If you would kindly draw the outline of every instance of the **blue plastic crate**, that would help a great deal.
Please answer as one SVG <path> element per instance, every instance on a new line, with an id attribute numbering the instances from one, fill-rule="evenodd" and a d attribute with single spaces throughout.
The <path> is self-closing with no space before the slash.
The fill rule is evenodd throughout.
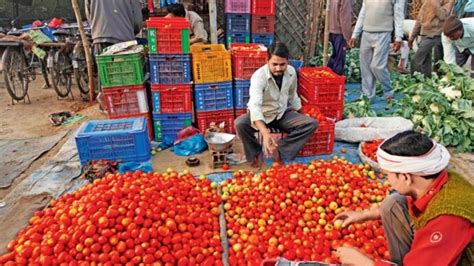
<path id="1" fill-rule="evenodd" d="M 250 80 L 243 80 L 235 79 L 234 82 L 234 104 L 236 109 L 238 109 L 247 108 L 247 104 L 250 98 L 249 92 L 250 84 Z"/>
<path id="2" fill-rule="evenodd" d="M 231 43 L 250 43 L 250 33 L 238 32 L 236 33 L 227 33 L 226 36 L 226 47 L 228 47 L 229 48 Z"/>
<path id="3" fill-rule="evenodd" d="M 160 8 L 165 8 L 166 6 L 171 5 L 179 2 L 176 0 L 161 0 L 159 1 L 160 3 Z"/>
<path id="4" fill-rule="evenodd" d="M 305 63 L 301 60 L 293 59 L 289 59 L 289 64 L 295 68 L 295 70 L 297 70 L 303 66 L 304 64 Z"/>
<path id="5" fill-rule="evenodd" d="M 252 43 L 256 43 L 263 44 L 268 47 L 272 42 L 273 44 L 274 36 L 273 34 L 252 34 Z"/>
<path id="6" fill-rule="evenodd" d="M 150 150 L 151 149 L 145 117 L 138 118 L 132 118 L 108 120 L 93 120 L 83 123 L 77 132 L 75 138 L 81 164 L 84 165 L 90 160 L 95 160 L 104 159 L 118 161 L 145 161 L 151 159 Z"/>
<path id="7" fill-rule="evenodd" d="M 250 33 L 251 27 L 251 16 L 252 15 L 248 14 L 227 13 L 226 15 L 225 13 L 226 29 L 226 33 L 232 33 L 243 32 Z"/>
<path id="8" fill-rule="evenodd" d="M 150 65 L 150 70 L 151 82 L 157 84 L 174 84 L 187 83 L 191 82 L 192 78 L 191 69 L 191 59 L 190 55 L 184 54 L 177 54 L 155 55 L 151 54 L 149 57 Z"/>
<path id="9" fill-rule="evenodd" d="M 205 111 L 212 111 L 229 109 L 233 109 L 234 105 L 233 100 L 233 89 L 232 82 L 221 82 L 217 83 L 213 83 L 195 84 L 194 93 L 194 97 L 195 107 L 196 111 L 200 112 Z"/>
<path id="10" fill-rule="evenodd" d="M 176 138 L 176 134 L 182 129 L 186 127 L 191 125 L 192 121 L 192 113 L 176 113 L 172 114 L 153 114 L 153 123 L 155 135 L 155 140 L 160 143 L 166 139 L 173 142 Z"/>

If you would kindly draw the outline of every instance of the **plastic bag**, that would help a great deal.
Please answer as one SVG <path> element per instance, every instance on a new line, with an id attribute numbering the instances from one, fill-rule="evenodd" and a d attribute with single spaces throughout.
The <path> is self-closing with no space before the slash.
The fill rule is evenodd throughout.
<path id="1" fill-rule="evenodd" d="M 146 162 L 124 162 L 119 164 L 117 171 L 120 173 L 133 172 L 139 170 L 143 171 L 144 172 L 153 172 L 152 163 L 149 161 Z"/>
<path id="2" fill-rule="evenodd" d="M 335 139 L 348 142 L 355 142 L 370 141 L 376 139 L 387 139 L 401 132 L 413 129 L 413 123 L 409 120 L 399 117 L 366 117 L 360 118 L 347 119 L 337 122 L 335 128 Z"/>
<path id="3" fill-rule="evenodd" d="M 199 129 L 189 126 L 187 127 L 182 129 L 178 132 L 174 141 L 174 144 L 176 144 L 192 136 L 200 133 Z"/>
<path id="4" fill-rule="evenodd" d="M 176 155 L 181 156 L 187 156 L 199 153 L 206 150 L 208 146 L 204 139 L 203 135 L 199 134 L 196 134 L 176 144 L 172 149 Z"/>

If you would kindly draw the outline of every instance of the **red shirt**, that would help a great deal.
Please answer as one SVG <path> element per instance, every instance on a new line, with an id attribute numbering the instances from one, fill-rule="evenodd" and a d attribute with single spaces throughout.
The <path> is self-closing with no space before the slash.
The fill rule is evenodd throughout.
<path id="1" fill-rule="evenodd" d="M 423 228 L 418 229 L 415 233 L 413 242 L 410 250 L 403 259 L 403 265 L 428 265 L 432 266 L 439 265 L 456 265 L 460 258 L 464 250 L 474 236 L 474 228 L 468 220 L 458 216 L 450 215 L 441 215 L 429 221 Z M 424 212 L 429 202 L 439 191 L 448 179 L 448 175 L 445 170 L 434 182 L 426 194 L 419 199 L 415 200 L 408 196 L 407 201 L 408 207 L 411 213 L 418 216 Z M 377 265 L 390 265 L 382 261 L 375 264 Z"/>

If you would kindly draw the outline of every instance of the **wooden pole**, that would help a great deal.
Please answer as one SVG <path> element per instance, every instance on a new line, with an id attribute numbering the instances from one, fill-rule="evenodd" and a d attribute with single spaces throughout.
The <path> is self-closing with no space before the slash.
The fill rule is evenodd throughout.
<path id="1" fill-rule="evenodd" d="M 329 20 L 330 4 L 330 0 L 326 0 L 325 17 L 324 37 L 323 48 L 323 66 L 326 66 L 328 62 L 328 52 L 329 32 Z"/>
<path id="2" fill-rule="evenodd" d="M 89 101 L 92 102 L 95 100 L 95 86 L 93 68 L 93 62 L 91 54 L 90 44 L 85 33 L 83 25 L 82 18 L 77 0 L 71 0 L 72 5 L 79 28 L 79 30 L 86 58 L 88 76 L 89 92 Z"/>
<path id="3" fill-rule="evenodd" d="M 216 0 L 209 0 L 208 4 L 209 8 L 210 31 L 210 39 L 211 43 L 216 44 L 217 44 L 217 7 Z"/>
<path id="4" fill-rule="evenodd" d="M 311 59 L 315 54 L 319 31 L 319 13 L 321 0 L 313 0 L 312 18 L 311 31 L 315 34 L 311 36 L 311 37 L 309 45 L 309 51 L 308 58 Z"/>

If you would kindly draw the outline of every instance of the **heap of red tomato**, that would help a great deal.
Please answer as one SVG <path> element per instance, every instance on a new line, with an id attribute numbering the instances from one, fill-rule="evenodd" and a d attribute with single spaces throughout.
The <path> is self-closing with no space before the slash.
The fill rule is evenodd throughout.
<path id="1" fill-rule="evenodd" d="M 381 202 L 387 194 L 387 186 L 377 181 L 369 182 L 367 176 L 370 171 L 367 166 L 352 164 L 337 158 L 332 161 L 315 161 L 308 165 L 295 164 L 284 166 L 277 164 L 260 174 L 236 172 L 233 179 L 222 183 L 224 205 L 228 239 L 230 244 L 229 261 L 231 265 L 259 265 L 263 260 L 281 257 L 291 260 L 337 262 L 331 251 L 341 246 L 355 246 L 374 259 L 390 258 L 380 220 L 354 224 L 341 229 L 341 220 L 333 221 L 335 215 L 345 210 L 359 210 L 368 208 Z"/>
<path id="2" fill-rule="evenodd" d="M 383 142 L 385 140 L 377 139 L 376 140 L 363 142 L 361 146 L 362 152 L 373 161 L 376 162 L 378 162 L 376 153 L 378 148 Z"/>
<path id="3" fill-rule="evenodd" d="M 324 69 L 311 68 L 307 67 L 309 68 L 305 68 L 304 72 L 302 72 L 303 75 L 308 78 L 330 78 L 335 77 L 335 74 L 329 71 Z"/>
<path id="4" fill-rule="evenodd" d="M 319 108 L 313 105 L 305 105 L 302 110 L 304 114 L 313 118 L 317 120 L 319 125 L 326 125 L 332 123 L 332 122 L 328 120 L 326 116 L 320 112 Z"/>
<path id="5" fill-rule="evenodd" d="M 29 223 L 8 246 L 8 253 L 0 257 L 0 265 L 63 265 L 88 263 L 121 264 L 132 263 L 136 265 L 158 263 L 157 265 L 222 265 L 221 256 L 222 249 L 218 222 L 220 198 L 217 194 L 215 184 L 204 178 L 198 180 L 186 171 L 180 174 L 169 169 L 167 173 L 143 173 L 111 174 L 86 186 L 75 193 L 66 195 L 51 202 L 50 207 L 38 212 L 30 219 Z"/>

